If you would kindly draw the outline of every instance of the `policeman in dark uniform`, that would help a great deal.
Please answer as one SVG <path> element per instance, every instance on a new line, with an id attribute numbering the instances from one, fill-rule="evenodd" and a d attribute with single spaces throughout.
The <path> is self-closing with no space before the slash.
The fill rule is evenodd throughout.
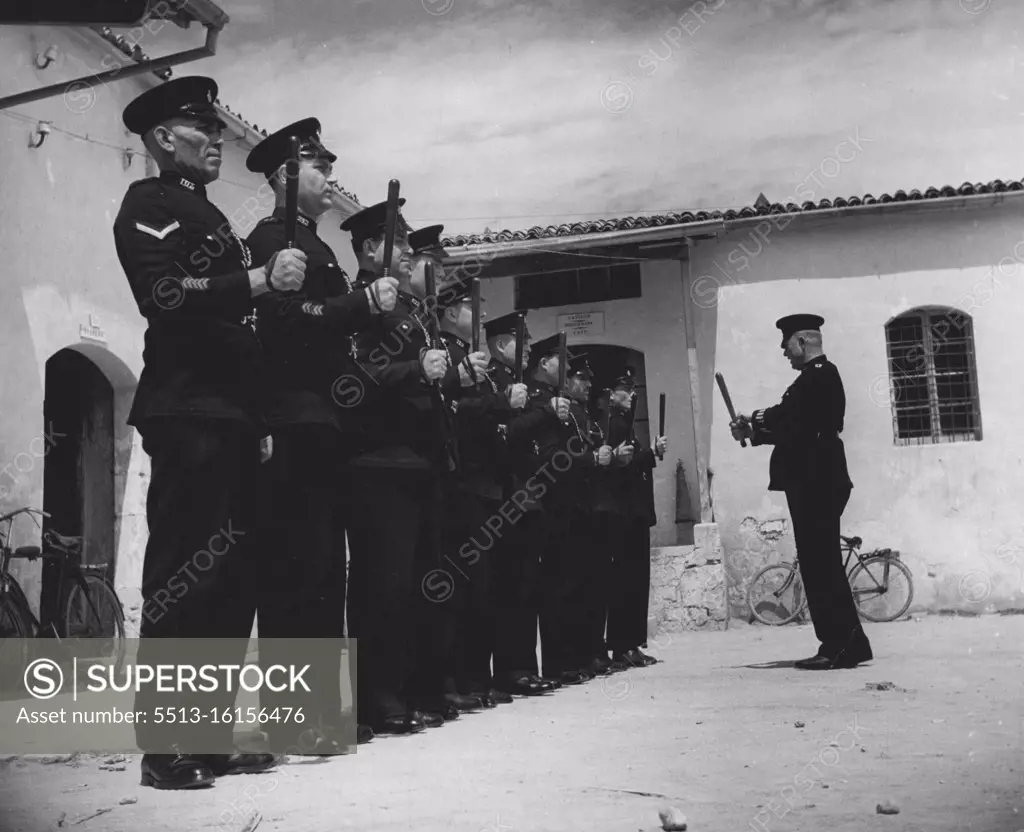
<path id="1" fill-rule="evenodd" d="M 292 135 L 300 140 L 296 245 L 307 255 L 305 282 L 300 293 L 268 293 L 257 300 L 257 331 L 269 369 L 268 422 L 274 434 L 274 451 L 267 468 L 273 513 L 266 516 L 267 527 L 262 536 L 266 549 L 258 611 L 261 664 L 285 664 L 291 647 L 274 639 L 340 638 L 344 635 L 345 553 L 340 474 L 356 447 L 346 396 L 355 392 L 346 381 L 354 376 L 349 336 L 370 325 L 372 316 L 394 309 L 398 280 L 383 277 L 363 289 L 353 291 L 331 248 L 317 235 L 317 220 L 333 206 L 333 165 L 337 157 L 320 143 L 320 121 L 310 118 L 288 125 L 265 139 L 249 153 L 247 169 L 267 177 L 278 203 L 271 216 L 259 222 L 247 240 L 255 264 L 265 263 L 286 244 L 286 165 Z M 301 746 L 298 735 L 317 726 L 321 733 L 304 741 L 318 755 L 343 751 L 327 734 L 340 715 L 339 668 L 332 668 L 313 693 L 318 704 L 329 708 L 316 719 L 308 706 L 304 725 L 267 722 L 272 745 L 278 750 Z M 263 690 L 263 707 L 297 704 Z"/>
<path id="2" fill-rule="evenodd" d="M 535 477 L 541 464 L 538 441 L 558 420 L 558 413 L 568 419 L 569 400 L 555 396 L 545 404 L 539 393 L 531 398 L 528 385 L 516 382 L 515 364 L 517 324 L 522 311 L 486 322 L 484 326 L 491 358 L 487 375 L 508 397 L 513 411 L 506 428 L 508 460 L 503 491 L 503 505 L 508 513 L 507 521 L 494 531 L 496 623 L 493 650 L 493 673 L 491 697 L 500 702 L 510 701 L 512 695 L 526 696 L 543 695 L 561 686 L 560 682 L 540 677 L 537 659 L 537 638 L 540 601 L 540 564 L 545 532 L 542 498 L 547 486 Z M 524 327 L 523 363 L 524 371 L 530 368 L 533 351 L 528 330 Z"/>
<path id="3" fill-rule="evenodd" d="M 510 695 L 492 688 L 491 660 L 497 627 L 495 570 L 501 531 L 499 524 L 508 474 L 507 428 L 514 411 L 522 409 L 526 401 L 526 385 L 509 384 L 507 388 L 495 379 L 490 366 L 482 372 L 475 372 L 472 385 L 464 388 L 455 416 L 460 471 L 445 494 L 445 519 L 442 552 L 451 565 L 456 588 L 451 600 L 455 616 L 451 652 L 449 688 L 487 707 L 512 701 Z M 470 375 L 466 359 L 471 351 L 472 330 L 471 279 L 457 279 L 439 293 L 442 337 L 454 365 L 460 367 L 460 376 Z"/>
<path id="4" fill-rule="evenodd" d="M 380 202 L 351 215 L 342 222 L 340 229 L 350 233 L 353 251 L 357 261 L 358 270 L 354 282 L 354 287 L 365 287 L 379 278 L 381 262 L 377 255 L 382 251 L 385 230 L 387 202 Z M 408 235 L 411 230 L 403 217 L 399 215 L 395 238 L 395 252 L 392 264 L 392 274 L 401 271 L 411 272 L 411 250 L 408 244 Z M 399 198 L 398 203 L 400 208 L 406 203 L 405 198 Z"/>
<path id="5" fill-rule="evenodd" d="M 599 661 L 591 639 L 592 629 L 587 607 L 587 575 L 594 545 L 593 506 L 595 469 L 610 466 L 612 449 L 604 445 L 596 435 L 588 411 L 590 387 L 593 374 L 585 354 L 567 351 L 566 392 L 570 398 L 569 418 L 547 436 L 540 450 L 551 466 L 553 479 L 545 496 L 546 542 L 542 555 L 540 628 L 542 661 L 545 675 L 568 685 L 578 684 L 609 672 L 608 660 Z M 534 379 L 544 394 L 557 388 L 558 370 L 556 353 L 553 360 L 542 361 L 536 369 Z"/>
<path id="6" fill-rule="evenodd" d="M 349 634 L 358 640 L 357 709 L 370 718 L 375 733 L 409 733 L 444 724 L 442 714 L 419 712 L 415 707 L 414 606 L 423 589 L 415 580 L 417 561 L 423 558 L 421 546 L 431 546 L 438 517 L 437 479 L 451 470 L 451 437 L 442 418 L 450 400 L 458 396 L 461 386 L 457 369 L 449 366 L 445 350 L 430 347 L 426 324 L 426 306 L 412 291 L 408 242 L 398 237 L 393 257 L 400 289 L 395 309 L 376 317 L 373 326 L 355 337 L 356 365 L 364 377 L 362 398 L 355 411 L 361 420 L 362 448 L 351 462 L 351 495 L 349 598 Z M 384 211 L 377 207 L 363 211 L 346 221 L 356 251 L 363 251 L 362 264 L 379 269 L 383 263 Z"/>
<path id="7" fill-rule="evenodd" d="M 794 663 L 798 669 L 819 670 L 853 667 L 872 658 L 870 643 L 862 627 L 843 564 L 840 542 L 840 520 L 852 490 L 841 434 L 844 426 L 845 393 L 837 367 L 824 356 L 820 329 L 825 320 L 818 315 L 800 314 L 783 317 L 775 323 L 782 333 L 781 349 L 799 375 L 776 406 L 756 411 L 749 417 L 741 414 L 730 426 L 735 439 L 750 438 L 753 445 L 772 444 L 769 490 L 784 491 L 790 511 L 800 568 L 815 632 L 821 644 L 816 656 Z"/>
<path id="8" fill-rule="evenodd" d="M 666 437 L 657 437 L 652 448 L 639 447 L 634 430 L 636 393 L 634 371 L 626 366 L 613 381 L 608 393 L 610 443 L 617 447 L 623 445 L 634 449 L 632 460 L 626 466 L 614 468 L 615 494 L 606 520 L 606 535 L 615 540 L 610 569 L 610 580 L 608 593 L 607 646 L 611 653 L 613 662 L 635 667 L 647 666 L 657 663 L 657 659 L 642 652 L 640 648 L 646 641 L 650 583 L 650 529 L 656 522 L 654 503 L 653 472 L 658 458 L 663 457 L 667 447 Z"/>
<path id="9" fill-rule="evenodd" d="M 446 396 L 445 429 L 451 431 L 449 451 L 452 461 L 448 471 L 440 470 L 432 495 L 428 541 L 422 541 L 417 551 L 416 582 L 422 591 L 415 595 L 417 644 L 415 669 L 409 694 L 415 710 L 428 714 L 440 714 L 447 720 L 458 718 L 460 712 L 480 710 L 484 704 L 479 698 L 467 696 L 457 690 L 454 665 L 456 629 L 468 597 L 466 589 L 454 585 L 452 552 L 444 545 L 452 543 L 450 522 L 453 509 L 461 515 L 466 506 L 459 505 L 457 485 L 461 477 L 462 462 L 455 418 L 466 394 L 475 388 L 474 373 L 481 376 L 486 366 L 485 353 L 470 354 L 469 342 L 459 339 L 445 308 L 469 295 L 469 280 L 445 286 L 442 262 L 446 254 L 440 243 L 441 224 L 413 231 L 408 236 L 413 268 L 410 284 L 417 295 L 426 290 L 426 266 L 434 266 L 436 297 L 425 299 L 433 307 L 424 310 L 423 321 L 438 315 L 440 347 L 445 352 L 448 365 L 457 370 L 460 386 L 457 395 Z"/>
<path id="10" fill-rule="evenodd" d="M 254 298 L 273 291 L 292 293 L 302 288 L 306 257 L 298 250 L 280 250 L 265 266 L 253 267 L 248 247 L 233 233 L 228 218 L 207 199 L 206 186 L 219 177 L 224 126 L 214 106 L 218 87 L 212 79 L 197 76 L 174 79 L 142 94 L 129 104 L 122 115 L 127 130 L 140 135 L 162 173 L 130 185 L 114 223 L 115 247 L 141 313 L 147 320 L 143 369 L 128 420 L 140 433 L 152 463 L 147 505 L 149 534 L 144 563 L 140 663 L 156 664 L 177 661 L 160 646 L 167 638 L 234 638 L 219 658 L 225 664 L 242 664 L 253 624 L 256 600 L 252 583 L 261 444 L 268 431 L 263 414 L 263 361 L 255 333 L 242 319 L 251 314 Z M 230 744 L 232 723 L 221 726 L 177 724 L 169 729 L 150 720 L 136 725 L 136 738 L 143 752 L 141 783 L 166 790 L 208 785 L 218 774 L 263 771 L 275 763 L 269 754 L 198 755 L 187 753 L 198 732 L 223 731 L 222 742 Z M 235 694 L 222 685 L 218 692 L 192 699 L 160 697 L 151 687 L 138 692 L 138 708 L 151 712 L 156 705 L 232 708 Z M 216 537 L 218 553 L 205 571 L 190 566 L 197 553 L 209 551 Z"/>
<path id="11" fill-rule="evenodd" d="M 601 391 L 595 404 L 592 428 L 595 435 L 594 443 L 612 457 L 610 466 L 594 471 L 591 483 L 591 505 L 587 527 L 572 535 L 589 546 L 590 552 L 582 571 L 584 578 L 584 604 L 587 624 L 586 657 L 591 663 L 590 669 L 597 674 L 628 669 L 628 665 L 617 659 L 609 663 L 605 632 L 610 599 L 619 595 L 623 589 L 611 583 L 611 568 L 614 557 L 619 555 L 625 542 L 624 532 L 629 505 L 626 484 L 629 449 L 621 436 L 616 446 L 611 445 L 613 426 L 608 389 Z"/>

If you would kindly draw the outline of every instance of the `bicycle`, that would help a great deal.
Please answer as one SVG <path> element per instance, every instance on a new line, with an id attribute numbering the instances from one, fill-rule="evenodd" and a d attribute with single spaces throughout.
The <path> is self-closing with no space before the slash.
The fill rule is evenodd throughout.
<path id="1" fill-rule="evenodd" d="M 66 639 L 99 640 L 100 658 L 111 659 L 117 673 L 121 672 L 126 654 L 125 620 L 122 603 L 105 577 L 106 564 L 86 564 L 82 562 L 83 538 L 65 536 L 49 529 L 43 534 L 42 547 L 33 545 L 10 548 L 15 518 L 26 513 L 39 526 L 36 515 L 49 519 L 49 513 L 28 507 L 24 507 L 0 517 L 0 523 L 7 522 L 7 530 L 0 543 L 0 645 L 6 639 L 23 639 L 55 636 L 58 643 Z M 22 588 L 10 572 L 10 564 L 14 559 L 60 561 L 58 616 L 45 626 L 35 615 Z M 24 651 L 19 659 L 28 660 Z"/>
<path id="2" fill-rule="evenodd" d="M 910 607 L 914 594 L 912 574 L 909 569 L 899 558 L 899 552 L 891 549 L 876 549 L 862 555 L 859 550 L 863 540 L 859 537 L 848 537 L 840 535 L 845 556 L 844 565 L 860 618 L 870 622 L 888 622 L 902 617 Z M 747 592 L 747 602 L 752 615 L 758 621 L 766 625 L 779 626 L 792 622 L 803 614 L 808 604 L 799 572 L 798 561 L 768 565 L 759 570 L 750 581 Z M 900 581 L 905 582 L 905 591 L 900 588 Z M 851 561 L 854 557 L 857 563 L 851 568 Z"/>

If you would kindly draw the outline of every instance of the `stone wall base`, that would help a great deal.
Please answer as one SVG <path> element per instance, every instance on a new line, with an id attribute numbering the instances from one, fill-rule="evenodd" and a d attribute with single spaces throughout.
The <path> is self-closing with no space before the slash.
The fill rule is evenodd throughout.
<path id="1" fill-rule="evenodd" d="M 680 546 L 656 547 L 651 549 L 651 588 L 648 624 L 649 637 L 654 638 L 659 634 L 695 630 L 721 630 L 726 628 L 727 618 L 724 563 L 718 525 L 714 523 L 694 525 L 694 546 Z"/>

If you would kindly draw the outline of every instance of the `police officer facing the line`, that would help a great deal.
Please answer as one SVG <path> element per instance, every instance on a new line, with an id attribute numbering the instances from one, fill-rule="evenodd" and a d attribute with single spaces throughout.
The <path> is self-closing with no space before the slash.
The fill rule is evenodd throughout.
<path id="1" fill-rule="evenodd" d="M 738 416 L 730 426 L 735 439 L 750 438 L 753 445 L 772 444 L 769 490 L 784 491 L 790 511 L 801 574 L 816 635 L 821 643 L 816 656 L 795 662 L 798 669 L 823 670 L 854 667 L 873 658 L 870 642 L 863 630 L 843 564 L 840 540 L 840 520 L 852 490 L 841 433 L 844 427 L 845 394 L 838 370 L 823 353 L 821 327 L 825 320 L 818 315 L 800 314 L 780 318 L 775 324 L 782 334 L 781 349 L 798 376 L 777 405 Z"/>
<path id="2" fill-rule="evenodd" d="M 344 524 L 336 519 L 343 505 L 340 474 L 357 441 L 345 407 L 350 390 L 340 389 L 337 380 L 353 377 L 349 336 L 370 324 L 372 317 L 394 309 L 398 281 L 389 276 L 353 292 L 331 248 L 317 235 L 317 220 L 333 206 L 333 165 L 337 157 L 320 143 L 320 121 L 309 118 L 290 124 L 266 138 L 249 153 L 247 169 L 266 176 L 277 200 L 273 215 L 259 222 L 247 240 L 255 263 L 265 263 L 286 244 L 286 164 L 292 136 L 300 139 L 296 244 L 307 256 L 305 282 L 300 293 L 271 292 L 257 299 L 257 331 L 269 367 L 267 417 L 274 438 L 273 455 L 266 468 L 273 512 L 268 512 L 262 540 L 266 548 L 258 610 L 262 665 L 286 664 L 291 647 L 274 639 L 343 637 L 345 584 Z M 329 736 L 340 719 L 339 669 L 327 667 L 312 694 L 304 725 L 268 722 L 271 745 L 278 753 L 290 748 L 321 754 L 342 753 L 343 749 Z M 301 705 L 264 689 L 262 704 L 266 707 Z"/>
<path id="3" fill-rule="evenodd" d="M 143 570 L 143 613 L 139 663 L 159 664 L 181 658 L 162 654 L 161 642 L 170 637 L 235 639 L 218 657 L 219 663 L 242 664 L 254 620 L 253 549 L 256 542 L 254 486 L 260 475 L 261 439 L 268 434 L 262 411 L 263 368 L 259 343 L 244 318 L 251 313 L 254 299 L 271 292 L 297 292 L 303 285 L 306 256 L 299 250 L 281 250 L 265 265 L 254 267 L 247 247 L 234 235 L 227 217 L 208 200 L 205 187 L 219 177 L 225 126 L 214 107 L 217 86 L 212 79 L 197 76 L 174 79 L 144 93 L 127 105 L 122 118 L 128 130 L 141 136 L 161 175 L 131 184 L 114 223 L 115 247 L 141 314 L 147 319 L 142 372 L 128 422 L 138 429 L 153 463 L 146 508 L 149 532 Z M 149 720 L 136 726 L 137 742 L 143 751 L 142 784 L 165 790 L 210 785 L 218 774 L 264 771 L 276 762 L 270 754 L 196 755 L 196 729 L 182 723 L 167 729 Z M 198 551 L 205 551 L 215 534 L 228 540 L 207 571 L 194 570 L 195 579 L 183 595 L 172 597 L 168 588 Z M 171 703 L 148 687 L 138 692 L 137 707 L 150 712 L 155 705 L 190 706 L 198 701 L 176 696 Z M 203 697 L 201 707 L 231 708 L 235 693 L 219 692 Z M 230 748 L 232 724 L 200 726 L 204 736 L 219 730 L 221 743 Z"/>

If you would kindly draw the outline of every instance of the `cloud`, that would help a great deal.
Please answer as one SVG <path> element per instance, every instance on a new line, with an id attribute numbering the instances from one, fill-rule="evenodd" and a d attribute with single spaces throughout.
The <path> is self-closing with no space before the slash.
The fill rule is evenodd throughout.
<path id="1" fill-rule="evenodd" d="M 1017 94 L 1015 30 L 1024 20 L 1024 6 L 995 2 L 984 14 L 970 15 L 952 0 L 709 0 L 701 6 L 657 0 L 459 0 L 443 15 L 430 15 L 419 0 L 272 2 L 268 0 L 223 0 L 229 14 L 234 4 L 270 3 L 272 23 L 228 24 L 217 57 L 178 71 L 214 74 L 230 107 L 267 129 L 313 114 L 324 122 L 324 139 L 339 156 L 339 179 L 365 202 L 383 199 L 388 178 L 401 179 L 409 216 L 419 221 L 444 221 L 451 232 L 527 226 L 601 213 L 747 205 L 762 191 L 772 200 L 790 198 L 796 185 L 857 130 L 876 140 L 817 188 L 819 198 L 1015 176 L 1022 126 Z M 601 94 L 608 84 L 626 84 L 630 94 L 611 101 Z M 424 0 L 435 11 L 446 3 Z"/>

